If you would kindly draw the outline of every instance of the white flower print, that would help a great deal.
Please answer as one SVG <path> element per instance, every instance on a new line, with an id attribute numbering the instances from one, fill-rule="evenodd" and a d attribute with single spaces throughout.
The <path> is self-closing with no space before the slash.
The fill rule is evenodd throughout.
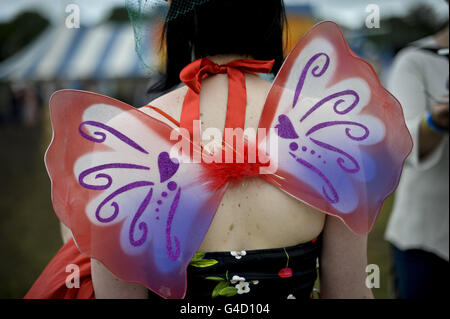
<path id="1" fill-rule="evenodd" d="M 242 281 L 235 285 L 236 290 L 237 288 L 237 293 L 240 294 L 248 293 L 250 290 L 249 283 L 244 281 Z"/>
<path id="2" fill-rule="evenodd" d="M 233 256 L 237 259 L 241 259 L 243 255 L 244 256 L 246 255 L 246 251 L 244 250 L 241 251 L 232 251 L 230 252 L 232 256 Z"/>
<path id="3" fill-rule="evenodd" d="M 231 284 L 235 284 L 239 282 L 245 281 L 245 278 L 243 277 L 239 277 L 241 276 L 234 275 L 231 280 L 230 279 Z"/>

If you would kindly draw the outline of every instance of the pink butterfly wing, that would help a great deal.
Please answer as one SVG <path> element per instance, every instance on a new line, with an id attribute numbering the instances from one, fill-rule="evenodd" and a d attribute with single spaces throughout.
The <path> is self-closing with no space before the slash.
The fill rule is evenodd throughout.
<path id="1" fill-rule="evenodd" d="M 45 158 L 47 169 L 52 182 L 52 200 L 55 211 L 62 222 L 72 230 L 76 244 L 83 253 L 99 260 L 112 272 L 123 280 L 140 283 L 165 298 L 183 298 L 186 290 L 186 268 L 203 240 L 223 195 L 223 190 L 214 191 L 198 181 L 203 169 L 201 165 L 192 163 L 187 158 L 170 158 L 171 147 L 178 141 L 170 141 L 171 127 L 120 101 L 94 93 L 70 90 L 55 92 L 49 103 L 54 134 Z"/>
<path id="2" fill-rule="evenodd" d="M 404 161 L 412 149 L 412 139 L 406 126 L 400 104 L 380 83 L 372 67 L 353 53 L 346 43 L 338 26 L 331 22 L 321 22 L 307 33 L 289 55 L 273 84 L 266 101 L 259 127 L 267 129 L 276 127 L 277 153 L 270 156 L 278 163 L 278 171 L 273 175 L 266 175 L 267 180 L 298 199 L 326 213 L 339 217 L 356 233 L 363 235 L 368 234 L 372 228 L 384 201 L 397 187 Z"/>

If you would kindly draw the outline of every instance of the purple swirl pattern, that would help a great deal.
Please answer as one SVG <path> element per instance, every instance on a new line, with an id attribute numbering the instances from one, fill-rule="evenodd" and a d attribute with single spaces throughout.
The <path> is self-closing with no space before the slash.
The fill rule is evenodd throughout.
<path id="1" fill-rule="evenodd" d="M 346 114 L 353 110 L 358 104 L 360 100 L 359 95 L 353 90 L 343 90 L 345 91 L 338 92 L 330 95 L 321 100 L 308 110 L 300 120 L 301 123 L 308 117 L 316 110 L 323 105 L 328 102 L 339 97 L 348 96 L 354 96 L 354 101 L 350 105 L 342 110 L 337 109 L 341 104 L 347 102 L 343 99 L 338 99 L 334 104 L 333 108 L 334 112 L 340 115 Z"/>
<path id="2" fill-rule="evenodd" d="M 338 157 L 336 161 L 341 168 L 342 169 L 346 172 L 351 174 L 356 173 L 360 170 L 360 166 L 354 157 L 353 157 L 344 151 L 338 148 L 331 145 L 312 138 L 309 138 L 312 142 L 320 147 L 333 152 L 340 154 L 345 157 L 350 161 L 353 163 L 354 167 L 353 168 L 349 168 L 343 164 L 345 164 L 345 159 L 341 157 Z"/>
<path id="3" fill-rule="evenodd" d="M 150 154 L 135 142 L 120 132 L 109 126 L 105 124 L 95 121 L 85 121 L 80 124 L 79 128 L 79 132 L 81 136 L 90 141 L 97 143 L 103 143 L 106 139 L 106 134 L 102 132 L 98 131 L 92 133 L 98 137 L 96 138 L 85 133 L 82 128 L 89 125 L 92 126 L 97 127 L 106 131 L 110 133 L 116 137 L 123 142 L 142 153 Z"/>
<path id="4" fill-rule="evenodd" d="M 80 185 L 87 189 L 94 190 L 104 190 L 108 189 L 111 185 L 113 181 L 112 177 L 109 175 L 104 173 L 100 173 L 95 176 L 95 179 L 106 179 L 106 183 L 103 185 L 96 185 L 88 184 L 84 181 L 86 177 L 93 173 L 104 170 L 111 169 L 131 169 L 146 170 L 150 170 L 150 168 L 144 166 L 132 164 L 124 163 L 112 163 L 110 164 L 106 164 L 93 167 L 86 170 L 82 172 L 79 176 L 78 180 Z"/>
<path id="5" fill-rule="evenodd" d="M 330 151 L 335 152 L 343 156 L 349 160 L 353 164 L 353 168 L 350 168 L 345 165 L 346 162 L 344 158 L 338 156 L 337 162 L 340 167 L 346 172 L 351 174 L 356 173 L 360 170 L 360 166 L 356 159 L 346 152 L 336 147 L 329 144 L 310 137 L 310 139 L 313 143 L 322 148 Z M 353 125 L 362 128 L 364 132 L 364 134 L 360 136 L 355 136 L 351 134 L 351 129 L 347 127 L 345 130 L 347 136 L 351 139 L 355 141 L 362 141 L 366 139 L 369 135 L 369 129 L 364 125 L 356 122 L 348 121 L 331 121 L 329 122 L 323 122 L 316 125 L 311 128 L 306 134 L 306 137 L 313 133 L 324 128 L 337 125 Z"/>
<path id="6" fill-rule="evenodd" d="M 353 121 L 337 121 L 327 121 L 316 124 L 307 130 L 305 135 L 313 143 L 317 146 L 325 150 L 339 154 L 336 160 L 337 164 L 345 173 L 354 174 L 360 171 L 361 167 L 357 160 L 351 155 L 339 148 L 328 143 L 321 141 L 312 137 L 314 133 L 327 128 L 340 125 L 345 126 L 345 135 L 351 140 L 358 142 L 362 141 L 368 138 L 370 132 L 368 127 L 360 123 Z M 299 121 L 301 123 L 317 110 L 324 105 L 334 101 L 333 112 L 338 116 L 350 113 L 360 103 L 360 96 L 355 90 L 347 89 L 326 96 L 306 111 Z M 311 72 L 312 76 L 319 78 L 324 75 L 328 69 L 330 62 L 330 58 L 325 52 L 320 52 L 313 55 L 308 61 L 302 71 L 296 87 L 292 106 L 296 107 L 297 103 L 310 70 L 312 68 Z M 339 198 L 338 193 L 330 180 L 323 171 L 306 160 L 297 156 L 293 152 L 288 153 L 300 164 L 315 173 L 323 182 L 322 192 L 324 196 L 330 203 L 334 204 L 339 202 Z M 278 117 L 279 123 L 276 127 L 282 129 L 278 135 L 284 139 L 292 139 L 298 137 L 292 124 L 287 116 L 283 115 Z M 298 148 L 298 143 L 290 143 L 290 151 L 296 151 Z M 326 58 L 321 60 L 322 64 L 311 67 L 322 57 Z M 317 153 L 312 149 L 311 154 Z M 358 132 L 353 132 L 356 127 Z M 306 151 L 305 146 L 301 150 Z"/>
<path id="7" fill-rule="evenodd" d="M 315 61 L 319 59 L 321 57 L 325 57 L 325 62 L 319 71 L 320 66 L 316 66 L 312 69 L 311 74 L 315 77 L 321 77 L 327 70 L 329 66 L 330 60 L 329 56 L 325 53 L 321 52 L 316 54 L 312 57 L 309 60 L 306 64 L 302 72 L 297 85 L 294 96 L 293 103 L 293 108 L 295 107 L 297 103 L 305 81 L 309 70 Z"/>
<path id="8" fill-rule="evenodd" d="M 132 217 L 128 232 L 128 241 L 134 247 L 139 247 L 145 244 L 148 238 L 149 230 L 149 226 L 147 222 L 140 220 L 149 206 L 154 194 L 154 182 L 142 180 L 130 183 L 115 190 L 100 202 L 95 211 L 95 218 L 101 223 L 107 224 L 116 220 L 120 212 L 120 206 L 116 198 L 126 193 L 141 188 L 148 188 L 145 196 Z M 97 191 L 103 191 L 109 189 L 113 183 L 113 178 L 107 171 L 117 172 L 117 170 L 134 170 L 149 171 L 151 167 L 129 163 L 110 163 L 96 166 L 86 169 L 79 174 L 78 181 L 81 186 L 87 189 Z M 79 134 L 88 141 L 95 143 L 103 143 L 107 137 L 107 133 L 100 131 L 95 131 L 92 136 L 83 131 L 83 127 L 88 126 L 94 126 L 111 134 L 130 147 L 144 154 L 148 154 L 148 152 L 130 138 L 122 133 L 111 127 L 102 123 L 94 121 L 85 121 L 80 124 L 78 128 Z M 181 252 L 180 241 L 176 236 L 172 236 L 172 225 L 180 199 L 181 188 L 179 188 L 172 203 L 169 211 L 165 229 L 166 241 L 166 248 L 169 259 L 174 261 L 178 259 Z M 160 175 L 161 183 L 165 182 L 171 179 L 179 169 L 179 163 L 175 160 L 170 158 L 168 152 L 161 152 L 158 157 L 158 168 Z M 167 188 L 171 191 L 175 191 L 179 186 L 173 181 L 168 181 Z M 86 182 L 86 178 L 94 174 L 95 184 Z M 163 191 L 162 196 L 167 197 L 167 193 Z M 162 200 L 157 200 L 158 205 L 162 204 Z M 154 210 L 159 213 L 159 207 Z M 158 221 L 159 216 L 155 217 Z"/>
<path id="9" fill-rule="evenodd" d="M 175 242 L 176 247 L 175 252 L 173 251 L 172 242 L 172 237 L 171 233 L 172 223 L 179 203 L 181 192 L 181 188 L 179 188 L 175 196 L 169 211 L 169 213 L 166 225 L 166 249 L 168 253 L 170 259 L 174 261 L 177 260 L 180 255 L 180 244 L 179 240 L 175 235 L 173 238 Z"/>
<path id="10" fill-rule="evenodd" d="M 323 122 L 316 125 L 309 129 L 305 136 L 308 136 L 317 131 L 330 126 L 341 125 L 352 125 L 357 126 L 363 129 L 365 133 L 361 136 L 355 136 L 351 134 L 351 129 L 346 127 L 345 131 L 347 136 L 351 139 L 357 141 L 362 141 L 366 139 L 369 135 L 369 129 L 364 125 L 356 122 L 350 121 L 330 121 L 328 122 Z"/>
<path id="11" fill-rule="evenodd" d="M 336 190 L 332 184 L 323 172 L 315 166 L 303 159 L 290 152 L 288 153 L 300 164 L 304 166 L 309 169 L 320 177 L 331 192 L 331 197 L 328 193 L 326 188 L 322 186 L 322 191 L 325 197 L 329 202 L 334 204 L 335 203 L 339 202 L 339 197 Z"/>
<path id="12" fill-rule="evenodd" d="M 140 218 L 148 206 L 152 197 L 154 183 L 149 181 L 137 181 L 118 188 L 100 202 L 95 211 L 95 216 L 98 221 L 105 224 L 112 222 L 116 219 L 120 212 L 119 203 L 115 200 L 118 196 L 133 190 L 144 187 L 149 187 L 149 191 L 140 205 L 132 219 L 129 231 L 129 241 L 131 245 L 137 247 L 144 244 L 148 235 L 148 225 L 144 222 L 138 222 Z M 109 189 L 113 183 L 113 179 L 110 174 L 104 172 L 107 170 L 111 170 L 115 171 L 125 169 L 150 171 L 150 167 L 129 163 L 110 163 L 92 167 L 85 170 L 79 174 L 78 179 L 79 184 L 83 187 L 90 190 L 103 191 Z M 149 153 L 133 140 L 115 129 L 102 123 L 95 121 L 85 121 L 80 124 L 78 128 L 79 134 L 84 138 L 94 143 L 103 143 L 106 139 L 106 133 L 99 131 L 94 132 L 95 137 L 87 134 L 83 131 L 83 127 L 90 125 L 103 130 L 111 134 L 130 147 L 144 154 Z M 96 173 L 95 180 L 102 180 L 102 183 L 96 184 L 90 184 L 85 181 L 88 176 Z M 113 211 L 104 213 L 108 206 Z M 136 236 L 137 230 L 140 230 L 140 237 Z"/>
<path id="13" fill-rule="evenodd" d="M 118 189 L 105 198 L 98 206 L 96 210 L 96 217 L 99 222 L 103 223 L 107 223 L 111 222 L 115 220 L 119 213 L 119 205 L 114 201 L 110 204 L 114 209 L 113 213 L 108 217 L 104 217 L 100 216 L 100 212 L 105 205 L 119 195 L 137 188 L 151 186 L 155 183 L 144 181 L 139 181 L 132 183 L 128 184 Z"/>
<path id="14" fill-rule="evenodd" d="M 137 241 L 134 237 L 136 225 L 139 219 L 145 211 L 148 206 L 153 194 L 153 188 L 151 188 L 141 204 L 138 209 L 132 220 L 129 231 L 129 241 L 134 247 L 138 247 L 144 244 L 147 238 L 148 232 L 148 225 L 144 222 L 139 223 L 139 229 L 142 234 L 141 236 Z"/>

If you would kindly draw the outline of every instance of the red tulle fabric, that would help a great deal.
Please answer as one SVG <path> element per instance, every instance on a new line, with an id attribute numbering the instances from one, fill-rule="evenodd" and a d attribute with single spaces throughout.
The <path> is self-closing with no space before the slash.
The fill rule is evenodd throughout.
<path id="1" fill-rule="evenodd" d="M 260 168 L 269 166 L 268 159 L 264 157 L 260 157 L 256 149 L 256 160 L 249 160 L 249 145 L 246 143 L 243 148 L 243 152 L 239 157 L 234 149 L 233 161 L 229 163 L 225 162 L 227 147 L 222 151 L 222 157 L 223 161 L 218 163 L 214 162 L 205 165 L 205 169 L 204 174 L 200 176 L 200 181 L 203 183 L 207 183 L 208 187 L 213 191 L 219 190 L 224 186 L 229 183 L 229 187 L 239 186 L 239 182 L 248 177 L 263 177 L 260 172 Z"/>
<path id="2" fill-rule="evenodd" d="M 80 253 L 72 239 L 61 248 L 53 259 L 46 267 L 24 298 L 27 299 L 95 299 L 91 275 L 91 265 L 90 258 L 85 256 Z M 66 271 L 66 267 L 72 264 L 79 266 L 79 288 L 68 288 L 66 285 L 66 280 L 72 273 Z"/>

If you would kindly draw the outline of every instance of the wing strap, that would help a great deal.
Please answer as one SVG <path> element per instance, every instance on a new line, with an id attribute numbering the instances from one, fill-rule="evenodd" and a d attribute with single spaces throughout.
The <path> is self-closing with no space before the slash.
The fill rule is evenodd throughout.
<path id="1" fill-rule="evenodd" d="M 244 128 L 247 98 L 246 94 L 245 73 L 253 74 L 260 73 L 267 73 L 271 71 L 275 60 L 268 61 L 241 59 L 235 60 L 223 65 L 219 65 L 206 58 L 201 58 L 191 63 L 184 68 L 180 74 L 180 78 L 189 88 L 184 100 L 180 120 L 180 126 L 188 130 L 192 139 L 194 121 L 199 120 L 200 114 L 199 108 L 201 85 L 201 81 L 210 75 L 221 74 L 227 74 L 229 79 L 227 111 L 225 124 L 225 128 Z"/>

